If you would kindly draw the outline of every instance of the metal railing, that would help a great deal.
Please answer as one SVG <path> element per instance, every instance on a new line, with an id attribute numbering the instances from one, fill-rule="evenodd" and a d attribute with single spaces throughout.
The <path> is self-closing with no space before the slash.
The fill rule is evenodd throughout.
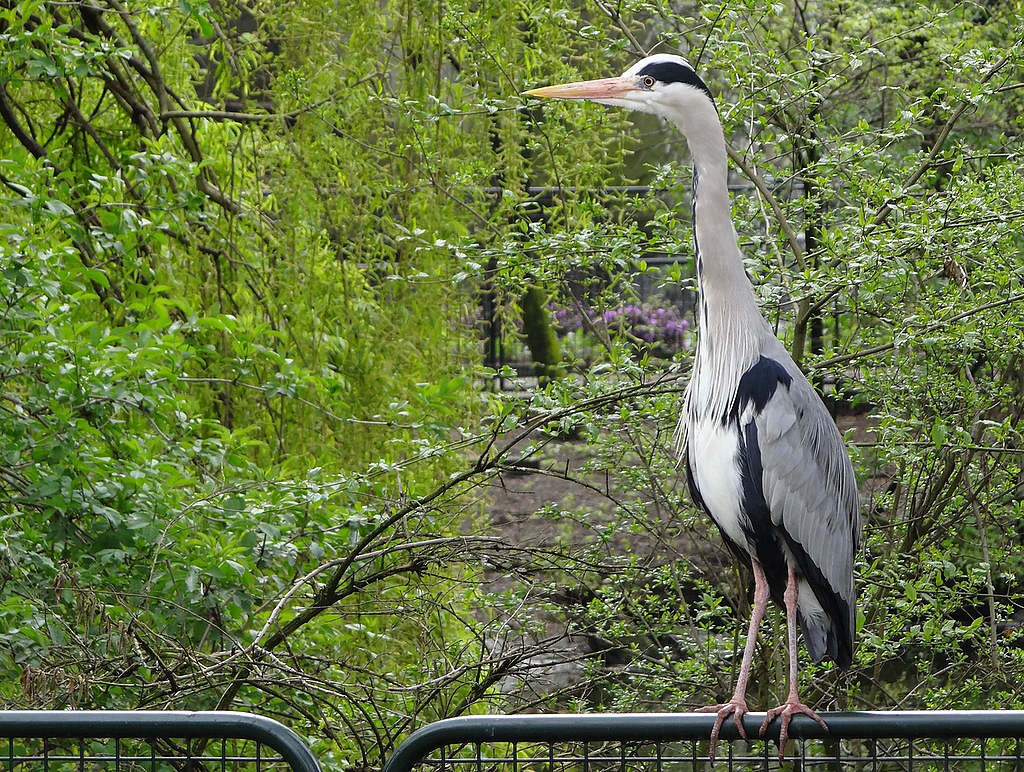
<path id="1" fill-rule="evenodd" d="M 271 719 L 242 712 L 132 711 L 0 711 L 0 767 L 9 772 L 24 770 L 47 772 L 99 772 L 103 770 L 159 772 L 320 772 L 319 764 L 305 743 L 290 729 Z"/>
<path id="2" fill-rule="evenodd" d="M 718 769 L 868 770 L 872 772 L 944 770 L 1024 770 L 1024 710 L 823 713 L 830 730 L 827 734 L 814 722 L 800 715 L 793 719 L 784 760 L 780 761 L 774 740 L 778 737 L 777 721 L 769 729 L 767 739 L 757 737 L 764 714 L 747 714 L 743 723 L 750 741 L 741 740 L 729 721 L 725 724 L 714 764 L 709 761 L 707 740 L 714 716 L 706 714 L 654 714 L 477 716 L 449 719 L 425 726 L 405 740 L 386 763 L 382 772 L 676 772 Z"/>
<path id="3" fill-rule="evenodd" d="M 708 760 L 707 740 L 714 717 L 706 714 L 623 714 L 476 716 L 448 719 L 425 726 L 406 739 L 385 763 L 382 772 L 676 772 L 718 769 L 868 770 L 872 772 L 948 770 L 1024 770 L 1024 711 L 826 712 L 829 732 L 802 716 L 794 718 L 784 760 L 778 759 L 776 722 L 764 740 L 757 737 L 762 714 L 749 714 L 743 721 L 750 740 L 742 740 L 727 722 L 714 764 Z M 317 760 L 299 736 L 276 721 L 246 713 L 162 711 L 0 711 L 0 764 L 9 772 L 28 770 L 47 772 L 288 772 L 321 772 Z"/>

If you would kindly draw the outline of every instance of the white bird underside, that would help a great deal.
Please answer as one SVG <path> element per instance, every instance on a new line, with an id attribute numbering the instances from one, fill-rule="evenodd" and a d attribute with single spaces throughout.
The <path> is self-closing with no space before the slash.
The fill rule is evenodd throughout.
<path id="1" fill-rule="evenodd" d="M 801 627 L 811 658 L 819 662 L 826 654 L 843 665 L 848 664 L 850 647 L 844 643 L 853 635 L 853 554 L 848 535 L 858 505 L 853 480 L 820 463 L 822 449 L 826 458 L 842 447 L 841 438 L 809 384 L 776 359 L 764 357 L 760 369 L 768 371 L 768 383 L 760 383 L 761 394 L 773 391 L 760 410 L 753 401 L 739 402 L 725 415 L 692 408 L 693 387 L 688 392 L 687 406 L 681 421 L 687 439 L 683 454 L 695 497 L 716 523 L 728 545 L 747 562 L 755 558 L 765 567 L 774 599 L 781 604 L 788 566 L 798 569 L 798 608 Z M 783 371 L 791 378 L 789 385 L 771 379 Z M 781 371 L 763 362 L 782 364 Z"/>

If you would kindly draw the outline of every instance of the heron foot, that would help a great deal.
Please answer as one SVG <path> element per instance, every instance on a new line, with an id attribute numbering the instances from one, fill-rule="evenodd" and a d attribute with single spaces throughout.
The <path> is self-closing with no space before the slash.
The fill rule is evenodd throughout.
<path id="1" fill-rule="evenodd" d="M 788 732 L 790 723 L 794 715 L 801 714 L 805 715 L 816 721 L 827 732 L 829 727 L 820 716 L 810 708 L 801 702 L 798 697 L 793 694 L 787 702 L 768 710 L 760 729 L 760 735 L 764 737 L 770 724 L 775 717 L 779 717 L 781 722 L 778 741 L 779 755 L 780 760 L 784 759 L 785 747 L 789 737 Z"/>
<path id="2" fill-rule="evenodd" d="M 739 734 L 744 739 L 748 739 L 742 723 L 742 717 L 749 711 L 745 700 L 734 697 L 725 703 L 698 708 L 695 712 L 708 713 L 716 713 L 716 719 L 711 732 L 709 742 L 709 757 L 712 762 L 715 758 L 717 745 L 721 729 L 726 719 L 730 716 Z"/>

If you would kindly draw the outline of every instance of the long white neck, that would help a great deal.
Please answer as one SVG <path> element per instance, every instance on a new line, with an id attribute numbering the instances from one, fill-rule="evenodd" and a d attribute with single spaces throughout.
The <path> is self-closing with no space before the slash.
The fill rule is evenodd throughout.
<path id="1" fill-rule="evenodd" d="M 719 384 L 713 394 L 694 395 L 703 402 L 734 393 L 729 382 L 736 379 L 758 360 L 765 334 L 773 337 L 759 309 L 745 270 L 731 216 L 726 145 L 720 121 L 712 102 L 703 100 L 671 116 L 687 139 L 694 165 L 693 214 L 698 292 L 698 340 L 695 367 L 710 370 L 711 380 L 706 382 Z M 705 403 L 711 414 L 717 415 L 728 406 Z"/>
<path id="2" fill-rule="evenodd" d="M 733 305 L 744 305 L 743 311 L 756 310 L 756 304 L 745 271 L 731 214 L 731 202 L 727 184 L 728 178 L 727 153 L 723 131 L 716 111 L 710 101 L 701 101 L 697 107 L 675 116 L 677 124 L 687 139 L 694 165 L 693 212 L 698 282 L 701 290 L 710 300 L 723 293 Z"/>

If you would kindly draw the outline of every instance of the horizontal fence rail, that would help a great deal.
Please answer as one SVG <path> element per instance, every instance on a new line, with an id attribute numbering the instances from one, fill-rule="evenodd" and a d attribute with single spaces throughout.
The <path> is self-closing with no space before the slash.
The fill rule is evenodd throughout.
<path id="1" fill-rule="evenodd" d="M 8 771 L 79 772 L 108 770 L 150 772 L 289 772 L 320 772 L 319 764 L 307 746 L 294 732 L 274 720 L 248 713 L 211 711 L 0 711 L 0 767 Z"/>
<path id="2" fill-rule="evenodd" d="M 707 714 L 625 714 L 474 716 L 444 720 L 423 727 L 404 741 L 387 762 L 382 772 L 678 772 L 711 769 L 775 770 L 869 770 L 873 772 L 945 770 L 1024 770 L 1024 711 L 882 711 L 821 714 L 831 730 L 825 733 L 815 722 L 801 715 L 793 718 L 784 761 L 777 756 L 778 721 L 774 722 L 763 740 L 758 735 L 764 714 L 748 713 L 743 722 L 749 741 L 742 740 L 729 720 L 724 726 L 714 764 L 709 761 L 708 739 L 715 716 Z"/>

